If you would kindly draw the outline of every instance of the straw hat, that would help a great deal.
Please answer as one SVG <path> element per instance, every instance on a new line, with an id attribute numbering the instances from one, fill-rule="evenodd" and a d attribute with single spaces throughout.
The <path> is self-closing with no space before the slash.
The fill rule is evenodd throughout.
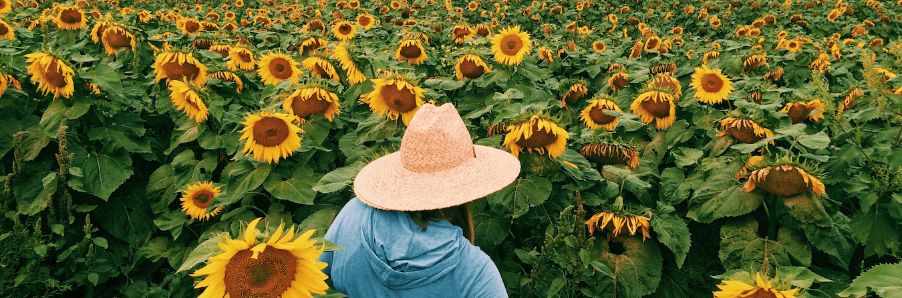
<path id="1" fill-rule="evenodd" d="M 354 191 L 361 201 L 375 208 L 385 210 L 416 211 L 442 209 L 459 205 L 484 197 L 505 187 L 516 179 L 520 170 L 519 160 L 508 152 L 486 146 L 474 145 L 466 126 L 453 105 L 447 104 L 437 107 L 431 104 L 424 104 L 411 121 L 402 139 L 399 151 L 382 157 L 370 163 L 359 172 L 354 181 Z"/>

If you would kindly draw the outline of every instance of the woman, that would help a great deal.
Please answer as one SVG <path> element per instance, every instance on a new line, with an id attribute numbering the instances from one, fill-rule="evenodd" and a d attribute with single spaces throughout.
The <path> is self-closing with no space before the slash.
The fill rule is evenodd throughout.
<path id="1" fill-rule="evenodd" d="M 325 270 L 334 289 L 354 297 L 507 297 L 498 269 L 486 254 L 473 244 L 473 220 L 467 203 L 498 191 L 515 180 L 520 170 L 519 161 L 508 152 L 484 146 L 474 145 L 463 121 L 450 103 L 439 107 L 426 103 L 414 116 L 402 139 L 399 151 L 377 159 L 362 169 L 355 179 L 354 188 L 357 197 L 348 202 L 337 216 L 324 238 L 341 246 L 340 250 L 324 253 L 319 260 L 330 264 Z"/>

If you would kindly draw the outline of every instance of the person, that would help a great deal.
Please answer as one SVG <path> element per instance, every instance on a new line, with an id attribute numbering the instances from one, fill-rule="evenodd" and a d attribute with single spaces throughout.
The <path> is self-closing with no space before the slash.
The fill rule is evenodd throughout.
<path id="1" fill-rule="evenodd" d="M 519 160 L 506 151 L 473 144 L 466 126 L 452 104 L 439 106 L 424 104 L 412 119 L 402 139 L 399 151 L 374 160 L 363 168 L 355 178 L 353 188 L 356 196 L 343 207 L 324 237 L 342 248 L 336 251 L 323 253 L 320 260 L 329 264 L 324 270 L 329 277 L 328 281 L 334 289 L 351 297 L 508 297 L 498 269 L 489 257 L 473 243 L 474 235 L 473 220 L 468 203 L 502 189 L 516 179 L 520 171 Z"/>

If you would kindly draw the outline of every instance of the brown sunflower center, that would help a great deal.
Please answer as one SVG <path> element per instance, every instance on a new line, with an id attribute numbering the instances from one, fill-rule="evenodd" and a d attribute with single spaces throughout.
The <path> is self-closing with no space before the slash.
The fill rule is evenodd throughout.
<path id="1" fill-rule="evenodd" d="M 67 8 L 60 12 L 60 16 L 59 17 L 61 21 L 67 24 L 77 24 L 81 22 L 83 18 L 82 13 L 76 8 Z"/>
<path id="2" fill-rule="evenodd" d="M 368 17 L 362 17 L 358 18 L 358 23 L 362 26 L 368 26 L 371 22 L 372 20 Z"/>
<path id="3" fill-rule="evenodd" d="M 475 79 L 479 77 L 485 73 L 485 69 L 484 67 L 469 59 L 465 59 L 461 62 L 459 67 L 463 76 L 470 79 Z"/>
<path id="4" fill-rule="evenodd" d="M 380 90 L 384 101 L 392 111 L 403 113 L 409 112 L 417 107 L 416 97 L 412 89 L 398 89 L 397 85 L 386 85 Z"/>
<path id="5" fill-rule="evenodd" d="M 607 124 L 615 120 L 616 117 L 603 113 L 604 109 L 598 107 L 594 107 L 589 113 L 590 119 L 595 123 L 601 125 Z"/>
<path id="6" fill-rule="evenodd" d="M 601 165 L 626 165 L 630 164 L 631 156 L 629 149 L 622 149 L 618 146 L 607 144 L 590 144 L 583 147 L 581 150 L 582 155 Z"/>
<path id="7" fill-rule="evenodd" d="M 259 254 L 257 259 L 251 258 L 253 252 L 248 249 L 240 251 L 231 258 L 225 268 L 225 282 L 226 292 L 230 297 L 245 298 L 280 297 L 291 285 L 294 280 L 297 269 L 297 259 L 288 251 L 266 246 L 264 251 Z"/>
<path id="8" fill-rule="evenodd" d="M 806 105 L 802 104 L 795 104 L 786 112 L 791 119 L 793 124 L 799 123 L 803 121 L 808 118 L 812 110 L 807 107 Z"/>
<path id="9" fill-rule="evenodd" d="M 604 50 L 604 45 L 601 43 L 593 43 L 593 47 L 596 51 L 600 51 Z"/>
<path id="10" fill-rule="evenodd" d="M 351 25 L 347 24 L 341 24 L 338 29 L 341 34 L 345 35 L 350 34 L 352 29 Z"/>
<path id="11" fill-rule="evenodd" d="M 10 31 L 8 27 L 4 24 L 0 24 L 0 35 L 5 35 Z"/>
<path id="12" fill-rule="evenodd" d="M 657 118 L 662 118 L 666 117 L 670 115 L 670 107 L 671 103 L 668 101 L 663 101 L 647 100 L 640 103 L 640 107 L 645 111 Z"/>
<path id="13" fill-rule="evenodd" d="M 484 27 L 478 27 L 476 31 L 476 34 L 482 36 L 487 36 L 489 35 L 489 31 L 488 28 Z"/>
<path id="14" fill-rule="evenodd" d="M 459 39 L 467 36 L 468 34 L 469 36 L 469 30 L 465 28 L 456 28 L 455 30 L 454 28 L 453 34 L 455 39 Z"/>
<path id="15" fill-rule="evenodd" d="M 775 167 L 770 169 L 766 177 L 756 183 L 756 187 L 766 192 L 780 196 L 792 196 L 803 192 L 807 190 L 807 185 L 798 169 L 792 168 L 785 170 L 781 167 Z"/>
<path id="16" fill-rule="evenodd" d="M 290 78 L 293 74 L 290 66 L 290 62 L 283 58 L 278 57 L 271 60 L 268 66 L 271 74 L 278 79 L 283 80 Z"/>
<path id="17" fill-rule="evenodd" d="M 43 74 L 43 78 L 45 82 L 55 87 L 60 88 L 67 86 L 66 76 L 63 74 L 60 63 L 57 59 L 54 59 L 47 67 Z"/>
<path id="18" fill-rule="evenodd" d="M 168 79 L 181 80 L 184 78 L 189 78 L 187 79 L 193 80 L 199 75 L 200 69 L 195 65 L 191 62 L 187 62 L 180 64 L 177 58 L 173 55 L 173 59 L 163 64 L 162 68 L 165 74 Z"/>
<path id="19" fill-rule="evenodd" d="M 656 49 L 658 45 L 658 40 L 656 39 L 650 39 L 647 44 L 646 48 L 651 49 Z"/>
<path id="20" fill-rule="evenodd" d="M 110 30 L 104 34 L 106 44 L 110 47 L 114 49 L 130 46 L 131 41 L 131 37 L 127 36 L 125 32 L 120 30 Z"/>
<path id="21" fill-rule="evenodd" d="M 502 39 L 501 44 L 501 51 L 505 54 L 511 56 L 517 54 L 523 46 L 523 41 L 516 35 L 507 35 Z"/>
<path id="22" fill-rule="evenodd" d="M 279 118 L 270 116 L 266 116 L 254 123 L 253 128 L 253 136 L 255 142 L 265 147 L 274 147 L 280 145 L 288 138 L 290 130 L 288 124 L 283 120 Z"/>
<path id="23" fill-rule="evenodd" d="M 701 88 L 707 92 L 715 93 L 721 91 L 724 84 L 724 82 L 717 74 L 709 73 L 704 75 L 701 79 Z"/>
<path id="24" fill-rule="evenodd" d="M 620 90 L 628 85 L 628 82 L 625 77 L 621 75 L 618 75 L 613 78 L 612 83 L 612 89 Z"/>
<path id="25" fill-rule="evenodd" d="M 299 117 L 304 118 L 312 114 L 324 112 L 331 104 L 327 101 L 323 99 L 317 94 L 305 100 L 301 100 L 300 98 L 296 98 L 291 105 L 293 113 Z"/>
<path id="26" fill-rule="evenodd" d="M 202 208 L 206 208 L 212 203 L 214 196 L 210 191 L 206 190 L 203 190 L 198 193 L 193 196 L 195 197 L 192 197 L 192 202 L 193 202 L 195 206 Z"/>
<path id="27" fill-rule="evenodd" d="M 194 33 L 200 30 L 200 24 L 197 22 L 191 21 L 187 21 L 185 24 L 185 30 L 189 33 Z"/>
<path id="28" fill-rule="evenodd" d="M 743 143 L 749 144 L 754 143 L 764 138 L 764 136 L 759 136 L 754 133 L 754 128 L 748 125 L 741 126 L 732 126 L 727 128 L 727 132 L 737 140 Z"/>
<path id="29" fill-rule="evenodd" d="M 320 22 L 316 20 L 315 20 L 308 23 L 308 27 L 311 31 L 318 30 L 320 31 L 324 30 L 324 25 Z"/>
<path id="30" fill-rule="evenodd" d="M 557 140 L 557 135 L 551 133 L 544 130 L 539 129 L 538 124 L 533 124 L 532 128 L 532 133 L 530 137 L 521 139 L 516 142 L 517 145 L 523 148 L 542 148 L 549 145 L 553 143 Z"/>
<path id="31" fill-rule="evenodd" d="M 774 293 L 770 291 L 759 288 L 757 288 L 750 290 L 746 291 L 739 295 L 742 297 L 753 298 L 778 298 L 778 296 Z"/>
<path id="32" fill-rule="evenodd" d="M 313 40 L 309 42 L 308 42 L 304 45 L 302 45 L 301 50 L 302 54 L 305 53 L 309 53 L 321 47 L 321 44 L 319 40 Z"/>
<path id="33" fill-rule="evenodd" d="M 415 43 L 411 43 L 401 47 L 400 52 L 401 56 L 410 59 L 418 58 L 422 55 L 422 51 L 419 46 L 418 47 Z"/>
<path id="34" fill-rule="evenodd" d="M 251 56 L 249 52 L 243 51 L 241 51 L 237 53 L 237 57 L 243 62 L 246 63 L 250 63 L 251 61 Z"/>

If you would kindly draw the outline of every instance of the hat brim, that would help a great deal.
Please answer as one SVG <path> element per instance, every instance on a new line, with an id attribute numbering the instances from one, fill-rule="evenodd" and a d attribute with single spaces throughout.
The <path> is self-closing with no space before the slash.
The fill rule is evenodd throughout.
<path id="1" fill-rule="evenodd" d="M 381 210 L 418 211 L 442 209 L 459 205 L 481 198 L 500 190 L 514 181 L 520 173 L 520 161 L 508 152 L 486 146 L 474 145 L 475 157 L 456 167 L 440 171 L 427 173 L 410 171 L 403 166 L 398 152 L 387 155 L 373 161 L 363 168 L 355 177 L 353 189 L 358 198 L 366 204 Z"/>

